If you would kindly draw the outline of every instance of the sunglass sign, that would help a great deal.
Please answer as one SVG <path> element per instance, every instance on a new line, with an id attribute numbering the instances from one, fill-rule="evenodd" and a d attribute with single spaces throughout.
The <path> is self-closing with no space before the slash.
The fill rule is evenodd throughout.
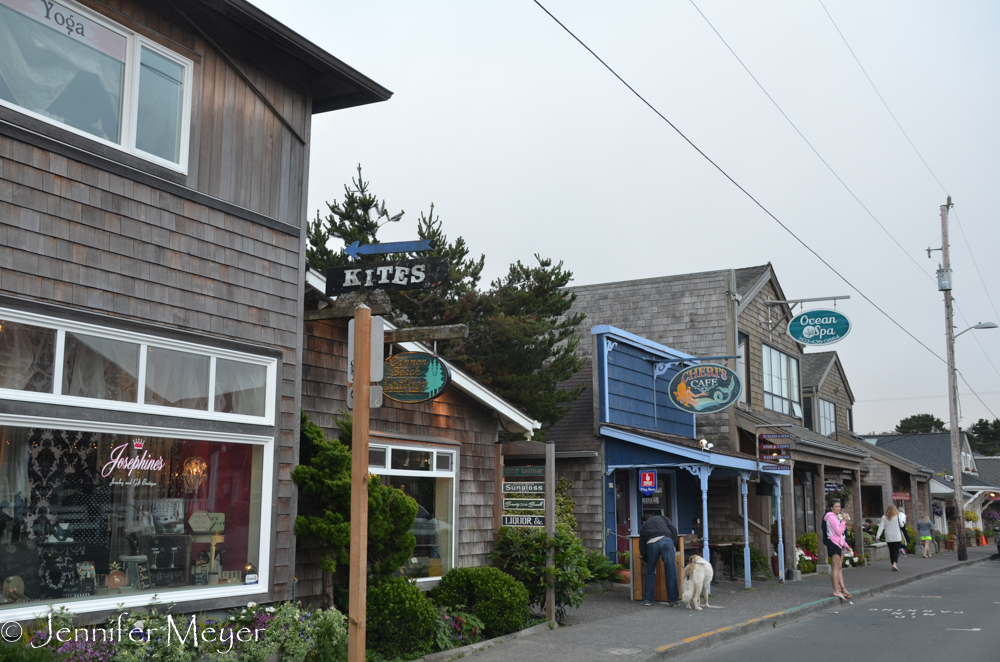
<path id="1" fill-rule="evenodd" d="M 714 364 L 701 364 L 681 370 L 675 374 L 669 385 L 669 396 L 672 403 L 683 411 L 696 414 L 707 414 L 726 409 L 738 400 L 742 387 L 741 381 L 735 372 L 723 366 Z"/>
<path id="2" fill-rule="evenodd" d="M 851 329 L 851 322 L 847 316 L 836 310 L 821 309 L 804 312 L 794 317 L 789 323 L 787 329 L 788 334 L 797 342 L 801 344 L 815 346 L 833 344 L 847 336 Z"/>

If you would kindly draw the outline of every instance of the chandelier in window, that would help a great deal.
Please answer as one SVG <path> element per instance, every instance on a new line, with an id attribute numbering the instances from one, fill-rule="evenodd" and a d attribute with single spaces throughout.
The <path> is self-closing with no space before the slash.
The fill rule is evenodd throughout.
<path id="1" fill-rule="evenodd" d="M 192 493 L 197 493 L 200 486 L 207 476 L 207 463 L 203 458 L 195 456 L 185 460 L 182 476 L 184 482 L 185 492 Z"/>

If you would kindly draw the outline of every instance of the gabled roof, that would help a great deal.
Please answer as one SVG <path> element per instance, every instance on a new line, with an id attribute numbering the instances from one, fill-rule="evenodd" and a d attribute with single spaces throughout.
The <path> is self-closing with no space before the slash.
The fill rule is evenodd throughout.
<path id="1" fill-rule="evenodd" d="M 541 424 L 495 393 L 478 383 L 470 376 L 457 368 L 449 362 L 441 359 L 447 365 L 452 376 L 452 385 L 475 401 L 488 408 L 493 410 L 500 416 L 503 426 L 511 431 L 521 432 L 531 435 L 533 431 L 540 428 Z M 310 267 L 306 275 L 306 286 L 322 299 L 331 300 L 326 294 L 326 277 Z M 403 342 L 398 345 L 407 351 L 431 352 L 431 349 L 420 343 L 414 342 Z M 398 328 L 390 322 L 385 321 L 385 329 L 393 329 Z"/>
<path id="2" fill-rule="evenodd" d="M 856 448 L 841 441 L 825 436 L 799 425 L 793 423 L 790 428 L 784 428 L 780 431 L 790 433 L 796 441 L 796 445 L 806 450 L 813 449 L 838 453 L 853 457 L 855 461 L 860 461 L 869 456 L 863 448 Z M 777 424 L 786 425 L 790 423 L 790 418 L 768 412 L 757 412 L 742 408 L 736 410 L 738 424 L 743 422 L 743 427 L 753 435 L 753 424 Z"/>
<path id="3" fill-rule="evenodd" d="M 976 456 L 975 460 L 979 474 L 979 478 L 985 483 L 994 486 L 1000 487 L 1000 456 Z"/>
<path id="4" fill-rule="evenodd" d="M 308 93 L 312 99 L 313 114 L 387 100 L 393 93 L 362 74 L 245 0 L 136 0 L 140 5 L 188 30 L 204 34 L 228 55 L 249 63 L 261 71 Z"/>
<path id="5" fill-rule="evenodd" d="M 953 473 L 951 451 L 951 436 L 949 432 L 939 433 L 893 434 L 883 435 L 864 435 L 865 439 L 876 439 L 876 445 L 931 469 L 935 473 L 942 472 L 950 475 Z M 963 446 L 966 442 L 965 432 L 960 430 L 960 440 Z M 972 476 L 963 473 L 963 482 Z"/>
<path id="6" fill-rule="evenodd" d="M 768 273 L 771 269 L 771 264 L 769 263 L 764 265 L 735 269 L 736 283 L 736 291 L 741 297 L 745 297 Z"/>
<path id="7" fill-rule="evenodd" d="M 820 388 L 833 370 L 838 373 L 845 388 L 849 399 L 852 404 L 856 401 L 842 365 L 836 351 L 827 351 L 828 352 L 805 353 L 801 359 L 801 381 L 804 388 Z"/>

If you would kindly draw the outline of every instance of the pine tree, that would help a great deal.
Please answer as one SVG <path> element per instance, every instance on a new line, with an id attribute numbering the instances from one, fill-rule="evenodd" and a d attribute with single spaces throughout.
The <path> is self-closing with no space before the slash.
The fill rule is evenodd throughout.
<path id="1" fill-rule="evenodd" d="M 343 595 L 348 586 L 350 551 L 351 452 L 352 418 L 348 415 L 334 417 L 340 433 L 338 439 L 328 440 L 320 427 L 312 423 L 303 410 L 301 415 L 300 464 L 292 471 L 292 479 L 307 498 L 313 513 L 296 517 L 295 536 L 318 539 L 322 551 L 320 560 L 323 571 L 324 607 L 333 606 L 335 592 Z M 373 578 L 389 577 L 405 564 L 415 548 L 416 540 L 412 531 L 417 513 L 416 501 L 398 489 L 383 485 L 377 477 L 370 476 L 368 488 L 368 569 Z"/>
<path id="2" fill-rule="evenodd" d="M 990 456 L 1000 456 L 1000 419 L 995 419 L 991 422 L 986 419 L 981 419 L 967 429 L 967 436 L 971 447 L 974 453 Z"/>
<path id="3" fill-rule="evenodd" d="M 438 361 L 433 361 L 428 370 L 426 376 L 426 389 L 425 393 L 429 396 L 433 397 L 444 387 L 444 378 L 442 371 L 441 365 Z"/>
<path id="4" fill-rule="evenodd" d="M 428 215 L 421 214 L 417 224 L 418 239 L 431 239 L 432 250 L 418 255 L 447 258 L 450 266 L 450 279 L 435 288 L 389 293 L 393 311 L 389 316 L 399 327 L 426 326 L 463 323 L 470 327 L 470 338 L 438 342 L 438 353 L 545 425 L 552 425 L 570 411 L 565 405 L 580 396 L 585 386 L 567 390 L 557 386 L 580 370 L 583 362 L 576 355 L 578 340 L 574 332 L 585 316 L 568 314 L 576 297 L 564 289 L 572 281 L 572 273 L 552 260 L 535 255 L 536 264 L 526 265 L 519 261 L 509 266 L 507 275 L 492 282 L 485 291 L 478 288 L 486 257 L 470 258 L 470 250 L 462 237 L 450 242 L 432 203 Z M 346 190 L 343 202 L 328 203 L 330 214 L 325 218 L 318 217 L 309 227 L 309 262 L 312 267 L 323 270 L 328 266 L 340 266 L 353 262 L 342 250 L 335 251 L 329 246 L 354 242 L 378 243 L 378 229 L 386 223 L 400 220 L 404 212 L 391 216 L 363 179 L 359 165 L 358 176 Z M 395 254 L 382 257 L 389 261 L 415 258 L 417 254 Z"/>

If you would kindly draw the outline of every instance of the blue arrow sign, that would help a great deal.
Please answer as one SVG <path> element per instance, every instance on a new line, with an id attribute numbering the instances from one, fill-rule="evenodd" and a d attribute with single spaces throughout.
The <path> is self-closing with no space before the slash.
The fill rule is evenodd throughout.
<path id="1" fill-rule="evenodd" d="M 357 259 L 362 255 L 419 252 L 430 250 L 432 241 L 428 240 L 420 240 L 360 245 L 359 241 L 354 242 L 345 248 L 345 252 L 352 258 Z"/>

